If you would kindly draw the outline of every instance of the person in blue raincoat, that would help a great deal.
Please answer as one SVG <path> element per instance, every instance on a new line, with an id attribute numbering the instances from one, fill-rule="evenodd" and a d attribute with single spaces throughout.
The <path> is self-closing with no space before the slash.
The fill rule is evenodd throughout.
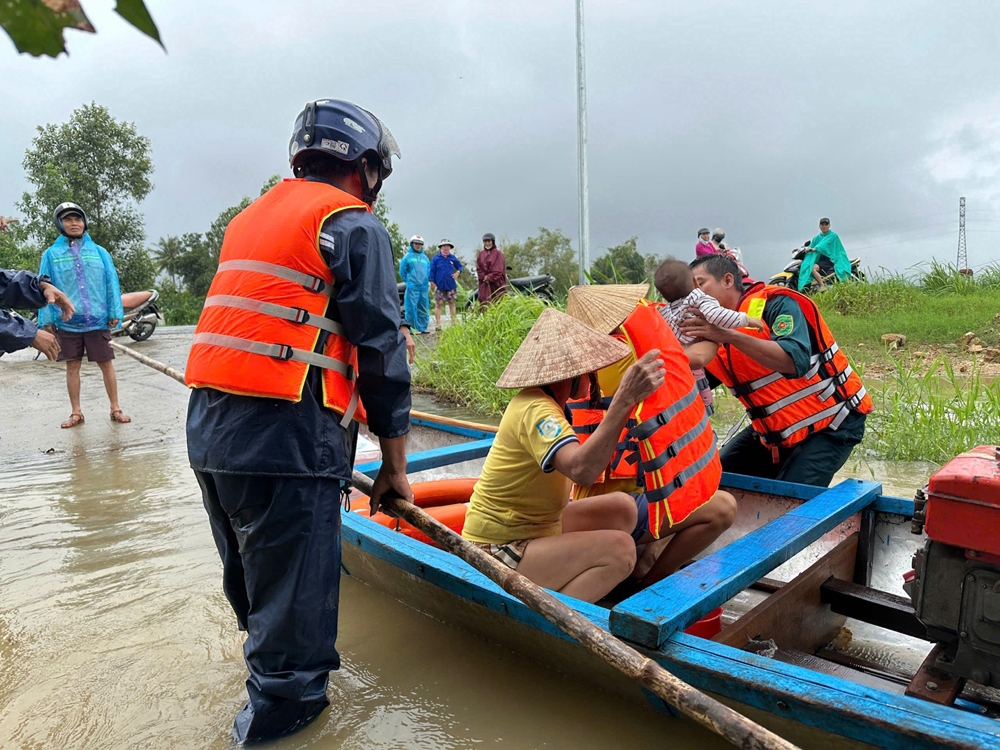
<path id="1" fill-rule="evenodd" d="M 400 261 L 399 274 L 406 287 L 404 297 L 404 308 L 406 320 L 412 324 L 414 333 L 426 334 L 429 323 L 429 290 L 430 262 L 423 251 L 424 243 L 422 236 L 415 235 L 410 238 L 408 250 Z"/>
<path id="2" fill-rule="evenodd" d="M 822 217 L 819 222 L 820 233 L 813 238 L 810 243 L 810 249 L 800 267 L 798 289 L 802 290 L 810 283 L 815 281 L 821 290 L 825 287 L 818 265 L 821 256 L 827 258 L 833 265 L 835 274 L 838 281 L 845 281 L 851 277 L 851 263 L 842 242 L 837 234 L 830 229 L 830 218 Z"/>
<path id="3" fill-rule="evenodd" d="M 111 332 L 119 326 L 124 314 L 117 272 L 109 252 L 94 242 L 87 231 L 88 226 L 86 214 L 81 207 L 73 203 L 62 203 L 54 210 L 54 222 L 61 236 L 43 253 L 38 275 L 50 277 L 55 285 L 66 292 L 75 308 L 74 314 L 67 320 L 62 319 L 59 309 L 53 304 L 39 310 L 38 325 L 54 331 L 60 347 L 59 361 L 67 362 L 66 379 L 72 414 L 60 427 L 71 428 L 84 423 L 80 399 L 82 359 L 85 353 L 89 361 L 97 363 L 102 373 L 104 385 L 110 404 L 110 419 L 118 424 L 132 422 L 119 406 L 117 382 L 113 363 L 114 353 L 111 347 Z"/>
<path id="4" fill-rule="evenodd" d="M 438 244 L 439 252 L 431 259 L 430 274 L 430 282 L 434 285 L 435 299 L 435 330 L 441 330 L 441 311 L 444 304 L 448 304 L 453 324 L 456 319 L 457 279 L 464 266 L 452 252 L 454 243 L 447 239 L 442 239 Z"/>

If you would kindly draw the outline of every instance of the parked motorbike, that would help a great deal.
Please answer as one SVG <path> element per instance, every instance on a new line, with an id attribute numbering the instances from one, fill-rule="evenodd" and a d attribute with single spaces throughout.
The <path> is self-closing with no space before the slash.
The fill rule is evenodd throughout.
<path id="1" fill-rule="evenodd" d="M 803 246 L 792 249 L 792 260 L 786 265 L 782 271 L 774 275 L 767 282 L 772 285 L 783 286 L 798 290 L 798 282 L 801 264 L 810 249 L 808 240 Z M 832 261 L 828 258 L 821 255 L 818 260 L 819 271 L 825 285 L 835 283 L 837 279 Z M 853 279 L 859 281 L 865 281 L 865 276 L 860 268 L 861 258 L 856 258 L 851 261 L 851 274 Z M 802 291 L 807 294 L 814 292 L 818 287 L 815 281 L 811 281 Z"/>
<path id="2" fill-rule="evenodd" d="M 523 294 L 530 294 L 549 301 L 554 299 L 553 285 L 555 280 L 553 276 L 547 274 L 512 279 L 508 279 L 508 287 L 518 291 Z M 465 309 L 470 310 L 474 303 L 478 302 L 478 289 L 471 292 L 468 298 Z M 397 286 L 399 301 L 402 309 L 406 286 L 405 282 L 399 282 Z"/>
<path id="3" fill-rule="evenodd" d="M 126 293 L 122 295 L 124 314 L 121 327 L 113 332 L 114 337 L 126 335 L 138 342 L 147 340 L 154 332 L 157 324 L 163 323 L 164 319 L 157 304 L 159 296 L 158 291 L 154 290 Z"/>

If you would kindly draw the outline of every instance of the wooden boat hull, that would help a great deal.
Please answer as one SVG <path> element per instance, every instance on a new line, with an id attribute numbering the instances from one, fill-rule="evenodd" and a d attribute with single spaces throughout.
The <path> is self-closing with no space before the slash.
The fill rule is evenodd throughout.
<path id="1" fill-rule="evenodd" d="M 824 572 L 824 567 L 867 560 L 872 585 L 884 584 L 886 592 L 893 590 L 920 540 L 902 531 L 913 503 L 883 496 L 877 483 L 849 481 L 829 490 L 729 475 L 723 481 L 738 495 L 742 510 L 734 531 L 697 563 L 610 610 L 562 596 L 564 601 L 596 624 L 624 638 L 685 681 L 712 694 L 804 748 L 875 746 L 893 748 L 1000 747 L 1000 723 L 967 710 L 937 705 L 855 681 L 761 656 L 724 643 L 691 636 L 679 631 L 719 605 L 726 604 L 731 628 L 738 627 L 746 610 L 758 618 L 767 608 L 752 600 L 739 612 L 739 599 L 756 580 L 769 575 L 791 583 L 788 590 Z M 643 691 L 566 638 L 556 628 L 457 558 L 353 514 L 343 515 L 343 556 L 345 572 L 429 615 L 479 635 L 629 701 L 644 700 Z M 423 436 L 432 441 L 466 440 L 411 454 L 411 468 L 422 473 L 440 467 L 453 470 L 452 459 L 461 460 L 463 469 L 476 471 L 489 446 L 488 437 L 451 432 L 449 438 Z M 741 646 L 740 633 L 724 629 Z"/>

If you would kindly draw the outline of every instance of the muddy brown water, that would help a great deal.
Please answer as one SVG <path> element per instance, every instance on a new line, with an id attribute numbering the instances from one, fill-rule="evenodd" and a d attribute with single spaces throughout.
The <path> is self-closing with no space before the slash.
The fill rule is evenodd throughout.
<path id="1" fill-rule="evenodd" d="M 163 375 L 121 356 L 117 361 L 122 405 L 135 421 L 130 425 L 112 425 L 97 366 L 83 366 L 84 425 L 71 431 L 58 428 L 69 412 L 62 365 L 32 360 L 32 350 L 0 359 L 0 748 L 227 748 L 232 717 L 245 700 L 242 639 L 221 589 L 221 569 L 195 480 L 187 465 L 184 441 L 185 389 Z M 709 748 L 726 746 L 702 729 L 584 687 L 484 640 L 426 616 L 346 576 L 342 588 L 339 643 L 344 667 L 330 678 L 330 708 L 308 729 L 271 746 L 278 748 L 590 748 L 633 747 Z M 138 348 L 151 356 L 183 369 L 192 329 L 163 328 Z M 925 481 L 926 467 L 877 466 L 887 491 L 908 492 Z M 472 416 L 419 397 L 415 408 L 447 411 L 453 416 Z"/>

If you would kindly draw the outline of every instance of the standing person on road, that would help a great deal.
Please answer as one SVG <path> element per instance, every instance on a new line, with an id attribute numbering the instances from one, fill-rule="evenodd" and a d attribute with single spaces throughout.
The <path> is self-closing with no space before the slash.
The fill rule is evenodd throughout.
<path id="1" fill-rule="evenodd" d="M 349 102 L 329 99 L 308 103 L 294 124 L 289 158 L 296 179 L 284 179 L 235 217 L 226 228 L 218 268 L 195 332 L 185 376 L 191 392 L 187 423 L 188 450 L 223 565 L 223 587 L 245 638 L 248 701 L 235 720 L 232 733 L 237 742 L 265 741 L 290 733 L 313 721 L 329 703 L 326 693 L 330 671 L 340 667 L 336 646 L 340 578 L 340 503 L 349 491 L 360 421 L 379 438 L 383 462 L 374 483 L 371 503 L 373 515 L 386 493 L 413 500 L 406 474 L 405 441 L 409 430 L 410 382 L 389 234 L 370 210 L 399 150 L 390 132 L 374 115 Z"/>
<path id="2" fill-rule="evenodd" d="M 812 300 L 784 287 L 767 286 L 760 281 L 745 289 L 735 262 L 723 256 L 710 256 L 692 263 L 694 276 L 702 291 L 715 298 L 724 307 L 764 321 L 764 330 L 729 330 L 709 323 L 700 311 L 690 308 L 694 317 L 682 321 L 680 327 L 684 334 L 719 344 L 717 356 L 705 366 L 710 375 L 733 391 L 746 409 L 752 423 L 719 450 L 723 471 L 826 487 L 863 438 L 867 414 L 873 410 L 872 402 Z"/>
<path id="3" fill-rule="evenodd" d="M 117 423 L 128 423 L 132 421 L 120 408 L 113 360 L 115 356 L 110 344 L 112 331 L 119 326 L 123 316 L 123 310 L 118 276 L 110 254 L 92 240 L 87 232 L 87 219 L 84 210 L 73 203 L 62 203 L 54 211 L 54 222 L 61 235 L 43 254 L 39 274 L 51 278 L 57 287 L 65 291 L 76 311 L 67 321 L 54 303 L 39 310 L 38 324 L 55 333 L 60 349 L 58 360 L 67 362 L 66 377 L 71 409 L 70 418 L 61 424 L 62 429 L 75 427 L 85 422 L 80 399 L 82 359 L 85 353 L 89 361 L 97 363 L 102 373 L 104 384 L 110 403 L 110 419 Z"/>
<path id="4" fill-rule="evenodd" d="M 9 311 L 5 308 L 27 308 L 38 309 L 52 303 L 60 308 L 63 321 L 68 321 L 74 313 L 73 304 L 65 294 L 54 286 L 47 277 L 40 277 L 30 272 L 0 269 L 0 356 L 31 346 L 44 354 L 50 360 L 56 360 L 59 353 L 59 344 L 54 334 L 39 328 L 35 323 Z"/>
<path id="5" fill-rule="evenodd" d="M 407 321 L 413 326 L 413 333 L 426 334 L 429 323 L 429 288 L 430 262 L 424 251 L 424 242 L 422 236 L 414 235 L 409 242 L 408 250 L 401 259 L 399 265 L 399 274 L 406 286 L 404 294 L 404 309 Z"/>
<path id="6" fill-rule="evenodd" d="M 483 237 L 483 248 L 479 253 L 477 258 L 478 298 L 480 305 L 487 306 L 507 293 L 506 263 L 503 253 L 496 247 L 494 234 L 486 233 Z"/>
<path id="7" fill-rule="evenodd" d="M 824 289 L 825 285 L 818 263 L 821 256 L 827 258 L 832 263 L 837 281 L 847 281 L 851 276 L 852 266 L 842 242 L 837 234 L 830 229 L 830 218 L 822 217 L 819 222 L 820 233 L 813 238 L 809 245 L 809 251 L 801 264 L 798 282 L 798 289 L 802 290 L 810 283 L 815 281 L 820 289 Z"/>
<path id="8" fill-rule="evenodd" d="M 456 316 L 457 279 L 463 268 L 462 263 L 452 254 L 453 244 L 449 239 L 442 239 L 438 244 L 438 252 L 431 261 L 430 281 L 434 288 L 435 298 L 435 316 L 436 330 L 441 330 L 441 311 L 443 303 L 447 303 L 453 324 Z"/>

